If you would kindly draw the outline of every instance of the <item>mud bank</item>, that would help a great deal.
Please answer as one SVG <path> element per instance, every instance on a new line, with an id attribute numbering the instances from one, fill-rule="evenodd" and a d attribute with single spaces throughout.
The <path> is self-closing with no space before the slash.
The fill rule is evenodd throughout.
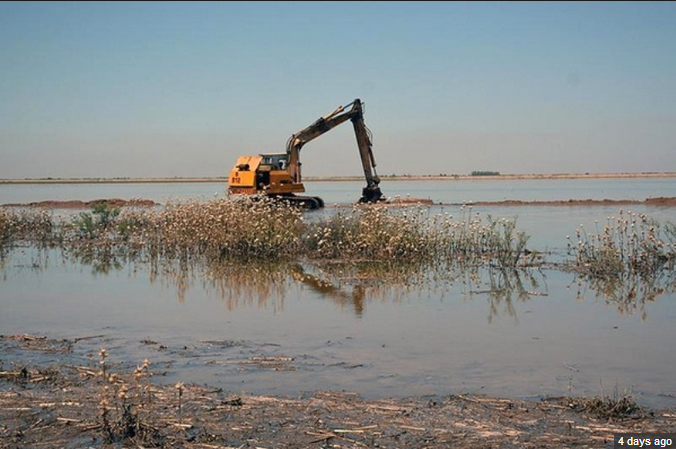
<path id="1" fill-rule="evenodd" d="M 292 398 L 242 395 L 203 385 L 181 384 L 170 385 L 155 382 L 153 367 L 146 361 L 130 373 L 106 364 L 105 357 L 93 356 L 85 365 L 73 365 L 67 355 L 77 349 L 77 341 L 26 335 L 1 336 L 0 362 L 8 352 L 17 351 L 47 355 L 45 363 L 35 363 L 35 359 L 0 364 L 0 448 L 79 447 L 103 447 L 262 448 L 343 448 L 366 447 L 391 448 L 557 448 L 566 447 L 589 448 L 612 447 L 613 433 L 673 431 L 676 421 L 676 410 L 643 410 L 625 398 L 614 402 L 595 398 L 556 397 L 535 401 L 526 401 L 465 394 L 370 400 L 349 392 L 315 391 Z"/>

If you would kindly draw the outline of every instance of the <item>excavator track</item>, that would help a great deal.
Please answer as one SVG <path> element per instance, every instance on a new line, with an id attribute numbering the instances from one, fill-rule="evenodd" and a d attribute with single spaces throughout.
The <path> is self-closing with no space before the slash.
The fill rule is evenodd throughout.
<path id="1" fill-rule="evenodd" d="M 275 196 L 275 200 L 276 199 L 287 202 L 292 205 L 298 206 L 304 209 L 313 210 L 324 208 L 325 204 L 322 198 L 313 196 L 283 195 L 285 196 Z"/>

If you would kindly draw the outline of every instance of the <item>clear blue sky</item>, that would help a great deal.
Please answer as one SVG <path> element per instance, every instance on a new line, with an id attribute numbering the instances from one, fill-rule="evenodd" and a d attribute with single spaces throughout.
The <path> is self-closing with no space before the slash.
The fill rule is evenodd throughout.
<path id="1" fill-rule="evenodd" d="M 525 173 L 676 171 L 676 2 L 115 2 L 1 2 L 0 7 L 0 178 L 51 177 L 120 177 L 227 176 L 238 155 L 283 151 L 290 135 L 336 107 L 358 98 L 365 102 L 365 120 L 374 137 L 374 150 L 379 174 L 467 174 L 474 170 Z M 356 175 L 362 173 L 350 122 L 307 144 L 301 152 L 305 176 Z"/>

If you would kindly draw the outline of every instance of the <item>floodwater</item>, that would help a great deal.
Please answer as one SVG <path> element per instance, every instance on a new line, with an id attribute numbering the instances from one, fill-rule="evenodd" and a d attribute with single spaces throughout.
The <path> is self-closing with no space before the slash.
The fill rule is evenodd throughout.
<path id="1" fill-rule="evenodd" d="M 135 365 L 147 357 L 159 381 L 204 383 L 236 393 L 293 395 L 316 389 L 356 391 L 366 397 L 452 394 L 466 392 L 518 398 L 564 395 L 607 395 L 631 393 L 642 404 L 658 407 L 676 407 L 675 367 L 676 303 L 673 273 L 655 285 L 598 285 L 578 279 L 574 274 L 554 269 L 508 274 L 479 270 L 420 285 L 370 282 L 364 285 L 333 280 L 330 289 L 308 277 L 291 276 L 309 267 L 247 267 L 239 271 L 197 270 L 186 273 L 158 273 L 138 262 L 106 269 L 65 259 L 57 252 L 41 252 L 31 248 L 15 248 L 0 263 L 0 335 L 39 334 L 54 338 L 79 339 L 73 354 L 45 354 L 44 359 L 69 357 L 72 364 L 94 363 L 100 346 L 108 349 L 110 363 Z M 676 178 L 642 178 L 638 179 L 470 181 L 382 181 L 381 188 L 388 197 L 408 195 L 446 204 L 501 200 L 634 199 L 676 196 Z M 565 260 L 566 237 L 581 225 L 589 229 L 620 212 L 616 206 L 473 206 L 472 213 L 516 220 L 518 229 L 530 235 L 528 248 L 546 253 L 548 259 Z M 169 183 L 157 184 L 0 185 L 0 204 L 53 200 L 88 200 L 104 198 L 147 198 L 161 202 L 223 197 L 225 186 L 212 183 Z M 359 197 L 362 185 L 356 182 L 309 182 L 307 190 L 326 199 L 327 210 L 307 214 L 332 213 L 332 204 L 347 205 Z M 676 208 L 640 205 L 625 208 L 662 221 L 676 222 Z M 9 364 L 22 355 L 0 345 L 0 363 Z M 433 210 L 460 216 L 468 207 L 434 205 Z M 631 287 L 639 291 L 636 300 L 625 301 Z"/>

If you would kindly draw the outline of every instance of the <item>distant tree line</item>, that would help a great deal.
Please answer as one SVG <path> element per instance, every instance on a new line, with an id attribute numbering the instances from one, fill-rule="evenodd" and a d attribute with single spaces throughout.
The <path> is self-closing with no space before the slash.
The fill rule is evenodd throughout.
<path id="1" fill-rule="evenodd" d="M 471 176 L 499 176 L 500 174 L 500 172 L 496 171 L 472 171 L 471 174 Z"/>

